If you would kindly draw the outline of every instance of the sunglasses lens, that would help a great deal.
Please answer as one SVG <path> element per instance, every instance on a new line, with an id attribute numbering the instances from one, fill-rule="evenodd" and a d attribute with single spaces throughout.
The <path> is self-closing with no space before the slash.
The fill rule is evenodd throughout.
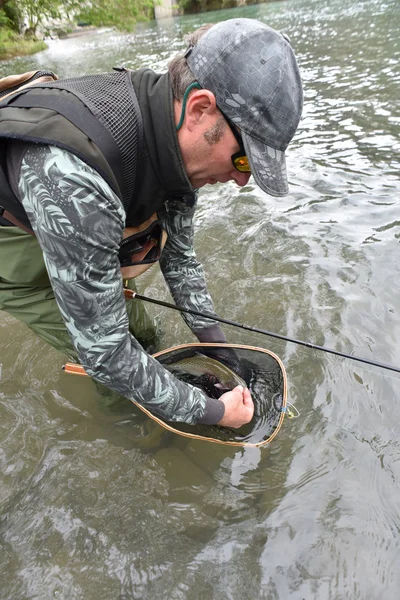
<path id="1" fill-rule="evenodd" d="M 239 156 L 234 159 L 234 165 L 237 170 L 241 172 L 245 172 L 247 173 L 251 171 L 249 163 L 247 156 Z"/>

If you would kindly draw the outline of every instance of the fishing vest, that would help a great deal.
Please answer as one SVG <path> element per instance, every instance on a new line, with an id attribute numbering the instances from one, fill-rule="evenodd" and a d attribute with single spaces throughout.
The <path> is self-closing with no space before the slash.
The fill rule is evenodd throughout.
<path id="1" fill-rule="evenodd" d="M 11 185 L 13 175 L 19 172 L 18 156 L 22 159 L 23 153 L 18 153 L 18 146 L 25 147 L 25 143 L 37 143 L 55 145 L 73 153 L 97 171 L 121 200 L 127 215 L 127 225 L 136 224 L 134 194 L 138 159 L 143 141 L 143 125 L 141 112 L 134 85 L 135 77 L 139 82 L 145 70 L 133 72 L 121 70 L 105 74 L 98 74 L 36 84 L 26 89 L 20 90 L 0 102 L 0 206 L 5 209 L 30 231 L 30 222 L 16 191 L 16 185 Z M 160 207 L 153 204 L 151 198 L 146 198 L 146 206 L 141 205 L 139 222 L 144 222 Z M 7 161 L 7 149 L 13 140 L 18 140 L 24 144 L 11 144 L 12 153 L 18 158 Z"/>

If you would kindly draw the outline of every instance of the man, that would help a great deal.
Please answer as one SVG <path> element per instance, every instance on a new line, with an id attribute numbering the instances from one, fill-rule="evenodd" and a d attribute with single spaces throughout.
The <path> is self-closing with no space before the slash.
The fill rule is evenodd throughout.
<path id="1" fill-rule="evenodd" d="M 296 130 L 302 111 L 302 86 L 294 54 L 286 38 L 256 20 L 234 19 L 201 29 L 190 36 L 187 52 L 170 63 L 169 73 L 159 76 L 149 69 L 83 77 L 36 86 L 13 95 L 0 110 L 0 133 L 6 157 L 1 185 L 4 212 L 0 235 L 0 308 L 23 320 L 47 342 L 77 358 L 92 378 L 168 420 L 225 425 L 237 427 L 252 420 L 253 406 L 249 390 L 238 387 L 217 399 L 207 398 L 202 391 L 177 380 L 145 352 L 137 340 L 137 315 L 128 315 L 122 292 L 123 278 L 131 276 L 138 263 L 160 261 L 161 270 L 176 302 L 185 307 L 214 312 L 202 269 L 193 251 L 193 220 L 197 189 L 207 184 L 232 180 L 241 186 L 247 184 L 251 173 L 264 192 L 279 196 L 288 193 L 284 152 Z M 225 342 L 225 336 L 217 323 L 188 315 L 183 318 L 201 342 Z"/>

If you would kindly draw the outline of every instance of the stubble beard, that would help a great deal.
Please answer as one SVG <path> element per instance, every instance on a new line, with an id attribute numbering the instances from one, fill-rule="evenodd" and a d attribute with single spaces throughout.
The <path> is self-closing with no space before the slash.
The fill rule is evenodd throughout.
<path id="1" fill-rule="evenodd" d="M 221 114 L 217 121 L 203 134 L 208 146 L 212 146 L 218 143 L 222 138 L 228 126 L 223 116 Z M 198 184 L 195 182 L 204 179 L 197 169 L 197 164 L 204 164 L 204 151 L 194 149 L 194 152 L 192 156 L 192 162 L 195 166 L 193 170 L 187 173 L 188 178 L 192 185 L 192 187 L 196 189 L 206 184 Z"/>
<path id="2" fill-rule="evenodd" d="M 204 133 L 204 137 L 209 146 L 215 145 L 217 143 L 221 140 L 225 132 L 227 125 L 222 115 L 220 115 L 217 121 Z"/>

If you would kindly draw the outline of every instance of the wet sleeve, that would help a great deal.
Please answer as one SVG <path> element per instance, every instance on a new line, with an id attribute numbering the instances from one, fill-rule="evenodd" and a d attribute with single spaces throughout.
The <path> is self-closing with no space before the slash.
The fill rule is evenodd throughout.
<path id="1" fill-rule="evenodd" d="M 195 205 L 190 207 L 179 201 L 169 201 L 166 209 L 159 214 L 163 221 L 163 225 L 168 234 L 168 238 L 161 257 L 160 264 L 164 277 L 176 304 L 188 309 L 215 314 L 213 302 L 207 288 L 203 267 L 196 257 L 193 243 L 194 239 L 194 221 Z M 200 342 L 226 342 L 226 338 L 219 324 L 215 321 L 186 313 L 181 313 L 183 318 Z"/>
<path id="2" fill-rule="evenodd" d="M 190 423 L 203 422 L 216 422 L 222 418 L 220 402 L 208 399 L 202 391 L 175 378 L 144 350 L 130 332 L 129 328 L 118 258 L 118 251 L 124 225 L 125 215 L 121 202 L 98 173 L 73 154 L 52 146 L 32 146 L 26 153 L 22 164 L 19 182 L 21 199 L 41 247 L 55 297 L 81 364 L 93 378 L 165 419 Z"/>

